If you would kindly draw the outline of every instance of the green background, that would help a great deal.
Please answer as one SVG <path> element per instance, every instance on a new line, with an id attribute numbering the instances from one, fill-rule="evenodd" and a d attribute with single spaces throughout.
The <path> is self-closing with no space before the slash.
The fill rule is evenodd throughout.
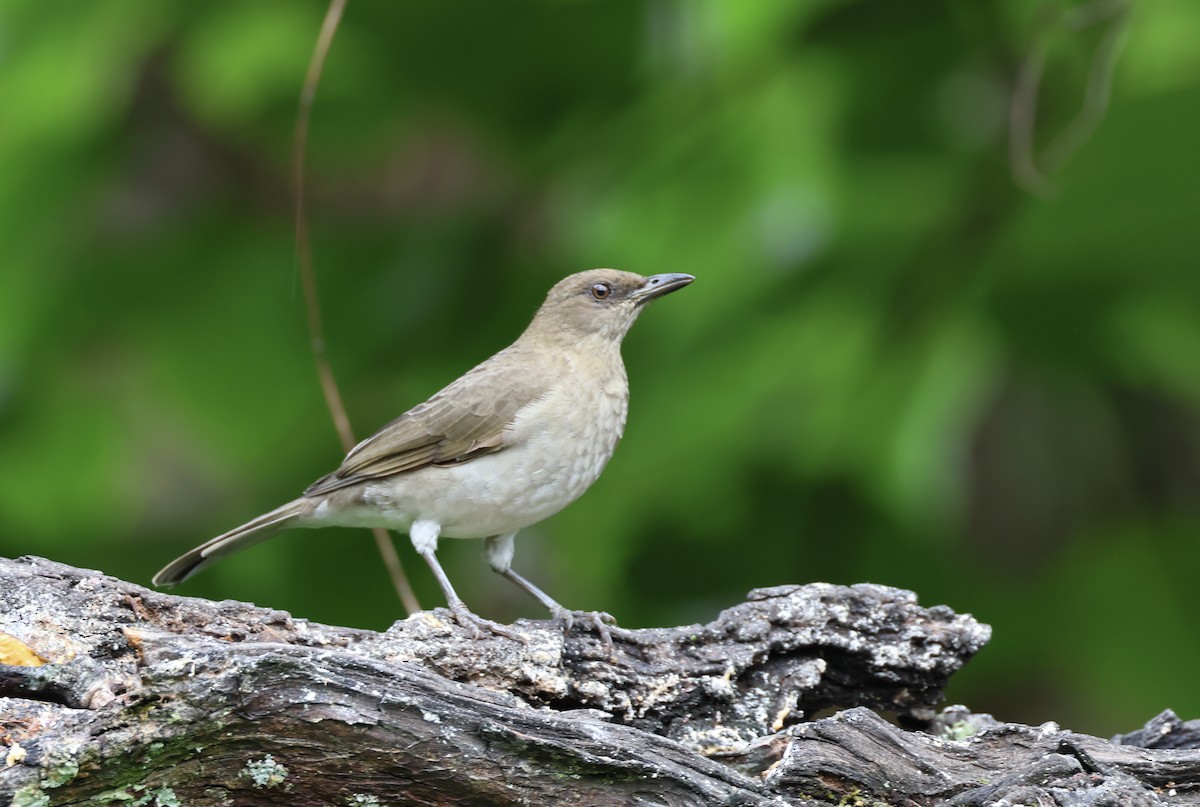
<path id="1" fill-rule="evenodd" d="M 518 538 L 517 567 L 570 607 L 609 610 L 627 627 L 709 620 L 752 587 L 822 580 L 897 585 L 994 625 L 994 641 L 957 677 L 949 697 L 1003 718 L 1104 733 L 1133 729 L 1164 707 L 1200 718 L 1200 617 L 1196 605 L 1200 529 L 1200 5 L 1191 0 L 1140 2 L 833 2 L 681 0 L 474 3 L 353 1 L 333 46 L 314 110 L 308 164 L 313 245 L 331 357 L 359 436 L 367 434 L 515 338 L 554 281 L 589 266 L 696 274 L 697 283 L 650 308 L 625 343 L 633 399 L 625 440 L 604 476 L 577 504 Z M 184 549 L 291 498 L 342 457 L 312 369 L 297 275 L 288 168 L 300 86 L 324 11 L 323 2 L 49 2 L 0 4 L 0 554 L 38 554 L 141 582 Z M 220 564 L 180 589 L 187 595 L 250 600 L 323 621 L 381 629 L 402 614 L 367 531 L 294 532 Z M 445 542 L 439 554 L 470 606 L 497 620 L 540 615 L 537 605 L 486 569 L 479 542 Z M 424 604 L 441 604 L 431 577 L 403 538 L 400 550 Z M 1026 112 L 1033 148 L 1009 137 L 1013 100 Z"/>

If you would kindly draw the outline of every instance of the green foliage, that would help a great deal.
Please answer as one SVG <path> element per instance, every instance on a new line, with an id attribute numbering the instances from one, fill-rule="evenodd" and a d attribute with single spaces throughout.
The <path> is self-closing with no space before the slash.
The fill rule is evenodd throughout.
<path id="1" fill-rule="evenodd" d="M 1031 131 L 1035 156 L 1049 150 L 1083 105 L 1110 20 L 1078 24 L 1102 3 L 660 2 L 472 2 L 351 3 L 317 95 L 308 162 L 314 251 L 331 354 L 359 435 L 365 435 L 515 337 L 551 283 L 568 272 L 604 264 L 641 272 L 691 271 L 697 283 L 651 309 L 626 340 L 633 403 L 625 441 L 602 480 L 569 510 L 522 535 L 516 566 L 571 606 L 610 610 L 626 625 L 705 620 L 755 586 L 819 580 L 897 584 L 994 624 L 995 641 L 955 684 L 954 697 L 999 716 L 1109 733 L 1132 728 L 1161 708 L 1200 713 L 1189 672 L 1200 660 L 1200 626 L 1189 596 L 1200 560 L 1200 226 L 1200 73 L 1196 72 L 1200 6 L 1185 0 L 1132 5 L 1113 64 L 1112 98 L 1092 131 L 1032 193 L 1009 161 L 1008 122 L 1020 65 L 1039 47 L 1046 54 Z M 0 7 L 0 481 L 0 553 L 38 553 L 142 582 L 181 550 L 292 497 L 341 458 L 312 369 L 296 272 L 288 167 L 298 92 L 325 7 L 319 2 L 140 3 L 11 3 Z M 365 531 L 293 533 L 207 571 L 185 593 L 254 600 L 325 621 L 383 628 L 400 612 Z M 473 607 L 502 619 L 539 612 L 485 568 L 477 545 L 444 541 L 445 564 Z M 439 603 L 429 576 L 406 546 L 404 557 L 425 604 Z"/>

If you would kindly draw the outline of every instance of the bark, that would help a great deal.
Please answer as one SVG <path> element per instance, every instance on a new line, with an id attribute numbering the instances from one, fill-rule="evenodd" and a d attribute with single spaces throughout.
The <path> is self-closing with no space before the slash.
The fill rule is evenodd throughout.
<path id="1" fill-rule="evenodd" d="M 1002 724 L 958 708 L 935 714 L 945 682 L 990 638 L 988 627 L 944 607 L 923 608 L 912 593 L 870 584 L 848 587 L 819 584 L 759 589 L 706 625 L 614 632 L 611 648 L 591 629 L 527 620 L 512 626 L 526 641 L 495 635 L 475 638 L 441 610 L 417 614 L 382 633 L 321 625 L 253 605 L 168 596 L 114 578 L 35 558 L 0 561 L 0 803 L 23 805 L 384 805 L 571 805 L 1000 804 L 1199 804 L 1200 728 L 1166 715 L 1119 743 L 1043 727 Z"/>

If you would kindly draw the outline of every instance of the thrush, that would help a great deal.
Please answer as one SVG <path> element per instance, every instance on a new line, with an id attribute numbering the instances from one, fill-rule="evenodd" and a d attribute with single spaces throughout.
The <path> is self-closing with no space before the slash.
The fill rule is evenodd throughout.
<path id="1" fill-rule="evenodd" d="M 200 545 L 169 564 L 152 579 L 157 587 L 178 584 L 218 559 L 263 541 L 282 529 L 338 526 L 394 529 L 407 532 L 415 549 L 430 567 L 456 619 L 473 629 L 493 625 L 469 612 L 435 557 L 439 538 L 483 538 L 490 567 L 534 597 L 556 617 L 570 622 L 572 613 L 512 568 L 516 532 L 558 513 L 594 483 L 614 453 L 626 423 L 629 389 L 620 349 L 622 341 L 646 303 L 693 282 L 689 274 L 661 274 L 648 277 L 610 269 L 597 269 L 570 275 L 553 286 L 527 328 L 514 343 L 477 366 L 352 449 L 337 470 L 315 481 L 300 497 Z"/>

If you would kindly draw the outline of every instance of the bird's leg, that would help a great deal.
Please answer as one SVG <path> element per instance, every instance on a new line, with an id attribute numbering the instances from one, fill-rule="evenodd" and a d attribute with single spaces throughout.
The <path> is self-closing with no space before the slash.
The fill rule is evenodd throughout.
<path id="1" fill-rule="evenodd" d="M 615 621 L 611 615 L 602 612 L 574 611 L 567 609 L 527 579 L 511 568 L 511 563 L 515 549 L 514 541 L 515 533 L 486 538 L 486 547 L 489 563 L 492 569 L 521 588 L 549 610 L 553 618 L 563 624 L 564 640 L 571 630 L 576 619 L 581 619 L 593 626 L 611 656 L 614 648 L 610 623 L 615 625 Z"/>
<path id="2" fill-rule="evenodd" d="M 428 564 L 445 596 L 448 606 L 461 626 L 471 631 L 475 639 L 481 638 L 481 629 L 527 644 L 526 637 L 471 612 L 456 592 L 435 555 L 438 537 L 440 533 L 440 525 L 431 521 L 416 521 L 410 530 L 410 538 L 418 553 Z"/>

